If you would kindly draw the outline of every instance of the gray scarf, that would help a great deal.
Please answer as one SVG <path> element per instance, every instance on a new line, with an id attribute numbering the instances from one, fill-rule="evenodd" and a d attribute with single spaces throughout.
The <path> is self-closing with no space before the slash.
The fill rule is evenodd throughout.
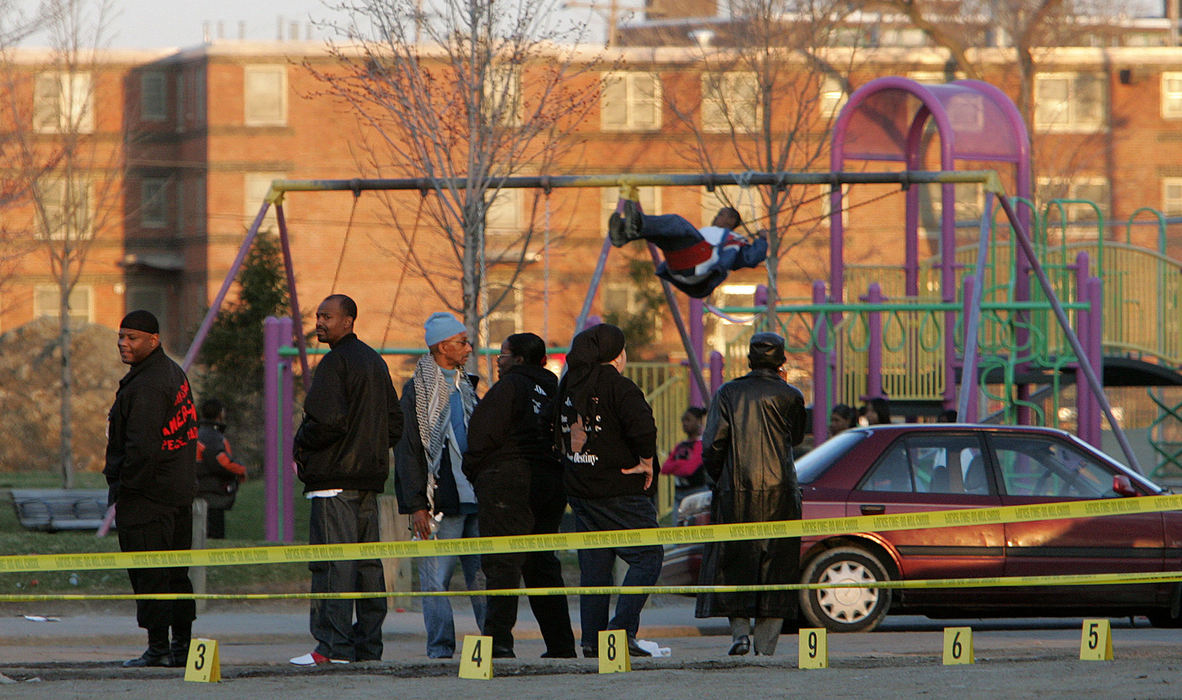
<path id="1" fill-rule="evenodd" d="M 415 392 L 415 407 L 421 441 L 425 449 L 430 473 L 434 476 L 438 476 L 444 440 L 450 420 L 450 397 L 453 390 L 460 390 L 466 422 L 470 417 L 476 402 L 475 391 L 462 368 L 456 371 L 456 384 L 450 383 L 440 367 L 431 355 L 427 354 L 419 359 L 412 379 Z"/>

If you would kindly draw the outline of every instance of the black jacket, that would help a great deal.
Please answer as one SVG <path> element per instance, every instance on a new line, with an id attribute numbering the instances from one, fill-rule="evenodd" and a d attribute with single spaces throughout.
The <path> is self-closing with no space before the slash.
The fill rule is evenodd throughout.
<path id="1" fill-rule="evenodd" d="M 318 364 L 311 387 L 304 403 L 305 416 L 294 438 L 294 455 L 305 492 L 339 488 L 382 492 L 389 470 L 389 449 L 397 444 L 402 432 L 403 418 L 386 362 L 373 350 L 351 333 L 337 342 Z"/>
<path id="2" fill-rule="evenodd" d="M 416 394 L 412 377 L 403 385 L 402 408 L 407 423 L 403 438 L 398 444 L 395 453 L 395 490 L 400 514 L 408 514 L 427 509 L 434 503 L 434 512 L 450 515 L 460 513 L 460 502 L 451 466 L 449 447 L 446 438 L 441 455 L 441 464 L 434 494 L 428 497 L 428 483 L 429 467 L 424 446 L 421 438 L 417 413 L 415 408 Z M 468 374 L 466 379 L 476 388 L 479 376 Z"/>
<path id="3" fill-rule="evenodd" d="M 485 395 L 472 414 L 468 428 L 468 448 L 464 456 L 463 472 L 473 484 L 478 474 L 502 461 L 523 460 L 537 466 L 560 469 L 554 438 L 555 401 L 557 392 L 557 377 L 543 366 L 513 365 Z"/>
<path id="4" fill-rule="evenodd" d="M 110 487 L 109 502 L 117 504 L 117 524 L 121 526 L 140 524 L 153 520 L 158 514 L 192 502 L 196 489 L 195 464 L 198 432 L 197 417 L 188 380 L 183 370 L 158 347 L 142 361 L 132 366 L 121 380 L 108 419 L 108 437 L 104 473 Z"/>
<path id="5" fill-rule="evenodd" d="M 595 409 L 589 419 L 586 444 L 578 451 L 573 450 L 571 444 L 571 427 L 579 417 L 568 395 L 560 394 L 556 437 L 565 470 L 564 483 L 569 496 L 584 498 L 600 498 L 645 494 L 643 474 L 622 474 L 619 470 L 635 467 L 641 459 L 655 457 L 657 430 L 651 408 L 637 385 L 608 365 L 599 374 L 598 384 L 590 389 Z M 655 492 L 656 482 L 655 477 L 647 494 Z M 654 472 L 660 468 L 654 463 Z"/>
<path id="6" fill-rule="evenodd" d="M 703 466 L 715 481 L 712 509 L 712 522 L 721 524 L 787 520 L 801 518 L 801 500 L 796 478 L 792 447 L 802 441 L 805 427 L 805 407 L 801 392 L 781 379 L 773 369 L 758 369 L 721 387 L 711 404 L 703 437 Z M 798 584 L 800 538 L 708 543 L 704 552 L 699 581 L 703 585 Z M 796 617 L 797 591 L 771 591 L 737 594 L 713 593 L 699 594 L 695 613 L 699 617 Z"/>

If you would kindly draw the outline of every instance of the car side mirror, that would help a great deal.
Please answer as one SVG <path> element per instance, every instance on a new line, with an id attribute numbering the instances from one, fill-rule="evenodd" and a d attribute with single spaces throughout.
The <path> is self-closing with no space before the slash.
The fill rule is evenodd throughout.
<path id="1" fill-rule="evenodd" d="M 1137 492 L 1132 485 L 1131 480 L 1126 475 L 1118 474 L 1113 476 L 1113 491 L 1123 497 L 1137 496 Z"/>

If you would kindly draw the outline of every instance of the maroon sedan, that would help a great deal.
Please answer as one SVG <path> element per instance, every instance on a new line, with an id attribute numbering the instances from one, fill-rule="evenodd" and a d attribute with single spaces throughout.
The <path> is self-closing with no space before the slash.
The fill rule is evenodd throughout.
<path id="1" fill-rule="evenodd" d="M 1046 428 L 947 424 L 878 426 L 843 431 L 796 462 L 806 519 L 1161 495 L 1165 490 L 1065 432 Z M 1182 512 L 1168 512 L 989 525 L 817 536 L 802 538 L 801 581 L 809 583 L 1182 570 Z M 1118 616 L 1145 615 L 1157 626 L 1182 627 L 1182 583 L 1052 587 L 897 589 L 860 588 L 801 590 L 802 622 L 836 631 L 867 631 L 877 626 L 888 612 L 937 617 Z M 671 585 L 696 584 L 700 546 L 668 547 L 662 583 Z M 693 525 L 709 522 L 710 492 L 685 497 L 678 512 L 678 524 Z"/>

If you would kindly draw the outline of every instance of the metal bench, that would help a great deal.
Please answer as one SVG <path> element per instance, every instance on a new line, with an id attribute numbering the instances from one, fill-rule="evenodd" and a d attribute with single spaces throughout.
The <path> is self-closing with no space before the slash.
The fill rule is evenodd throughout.
<path id="1" fill-rule="evenodd" d="M 52 532 L 62 530 L 97 530 L 102 525 L 107 509 L 107 491 L 100 489 L 11 489 L 11 498 L 20 523 L 25 529 Z"/>

